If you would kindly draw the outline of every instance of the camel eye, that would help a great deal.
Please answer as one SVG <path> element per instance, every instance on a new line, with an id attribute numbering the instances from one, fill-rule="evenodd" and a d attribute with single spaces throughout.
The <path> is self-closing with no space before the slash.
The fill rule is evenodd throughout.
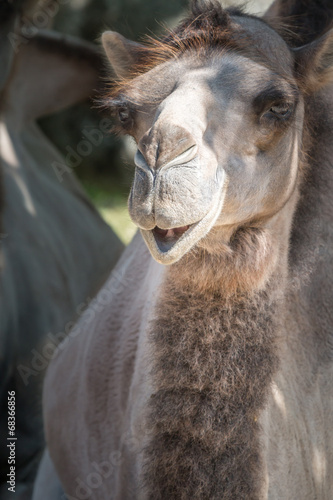
<path id="1" fill-rule="evenodd" d="M 278 118 L 284 119 L 288 118 L 291 114 L 292 110 L 292 106 L 289 103 L 284 102 L 276 104 L 269 109 L 269 113 L 274 116 Z"/>
<path id="2" fill-rule="evenodd" d="M 131 115 L 130 112 L 129 108 L 128 108 L 124 106 L 119 108 L 118 109 L 118 117 L 119 121 L 123 124 L 126 124 L 130 118 Z"/>

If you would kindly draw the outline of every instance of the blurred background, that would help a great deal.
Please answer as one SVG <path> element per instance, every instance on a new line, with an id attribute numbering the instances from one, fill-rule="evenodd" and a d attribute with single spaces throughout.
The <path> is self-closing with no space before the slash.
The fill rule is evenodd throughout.
<path id="1" fill-rule="evenodd" d="M 97 129 L 102 118 L 108 115 L 95 108 L 92 100 L 60 113 L 40 120 L 40 125 L 45 133 L 68 160 L 67 165 L 73 169 L 87 192 L 105 220 L 109 223 L 125 244 L 129 242 L 135 232 L 135 228 L 128 216 L 126 204 L 133 173 L 132 159 L 135 151 L 134 145 L 129 138 L 117 138 L 109 133 L 103 133 L 103 140 L 85 149 L 82 142 L 87 140 L 87 133 Z M 146 33 L 160 35 L 166 27 L 172 28 L 186 12 L 189 0 L 39 0 L 43 11 L 47 13 L 48 26 L 58 31 L 76 36 L 97 43 L 102 32 L 106 29 L 112 29 L 133 40 L 141 40 Z M 246 11 L 260 14 L 270 5 L 270 0 L 254 0 L 246 3 Z M 224 0 L 223 6 L 243 4 L 245 2 Z M 41 16 L 40 23 L 44 20 Z"/>

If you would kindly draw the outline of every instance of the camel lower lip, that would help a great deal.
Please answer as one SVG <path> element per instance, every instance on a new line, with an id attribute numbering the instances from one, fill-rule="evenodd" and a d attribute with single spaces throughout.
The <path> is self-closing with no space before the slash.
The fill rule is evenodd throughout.
<path id="1" fill-rule="evenodd" d="M 221 182 L 221 190 L 214 196 L 210 209 L 203 218 L 194 223 L 176 228 L 170 228 L 163 229 L 156 226 L 152 229 L 140 229 L 144 240 L 151 254 L 156 261 L 164 265 L 169 265 L 175 263 L 196 245 L 199 240 L 206 236 L 215 223 L 221 212 L 223 206 L 227 183 L 225 181 L 225 174 L 223 170 L 223 175 Z"/>
<path id="2" fill-rule="evenodd" d="M 187 225 L 185 226 L 179 227 L 166 229 L 162 229 L 157 226 L 152 230 L 156 243 L 158 247 L 161 252 L 165 252 L 169 251 L 172 247 L 192 225 Z"/>

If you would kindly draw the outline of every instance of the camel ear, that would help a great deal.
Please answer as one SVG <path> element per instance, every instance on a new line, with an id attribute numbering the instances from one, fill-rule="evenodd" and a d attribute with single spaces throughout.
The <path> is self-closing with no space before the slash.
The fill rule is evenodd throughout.
<path id="1" fill-rule="evenodd" d="M 140 44 L 127 39 L 118 33 L 111 31 L 105 31 L 101 38 L 104 50 L 109 61 L 117 77 L 126 78 L 131 68 L 137 61 L 139 52 L 141 52 L 144 46 Z"/>
<path id="2" fill-rule="evenodd" d="M 301 47 L 292 49 L 295 57 L 296 71 L 297 78 L 299 79 L 302 86 L 309 93 L 315 92 L 326 85 L 333 83 L 333 29 L 317 40 Z"/>
<path id="3" fill-rule="evenodd" d="M 333 17 L 333 0 L 274 0 L 263 17 L 269 22 L 277 18 L 278 20 L 286 23 L 287 28 L 289 28 L 288 41 L 292 46 L 297 47 L 311 42 L 321 36 L 330 28 Z"/>

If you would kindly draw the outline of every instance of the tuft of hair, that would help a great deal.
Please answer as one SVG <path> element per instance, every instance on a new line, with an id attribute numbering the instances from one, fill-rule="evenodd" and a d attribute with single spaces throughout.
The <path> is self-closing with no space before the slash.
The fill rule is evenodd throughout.
<path id="1" fill-rule="evenodd" d="M 109 108 L 113 100 L 117 100 L 120 94 L 126 93 L 134 79 L 166 61 L 176 58 L 189 51 L 203 52 L 218 48 L 222 50 L 234 49 L 239 50 L 248 50 L 253 45 L 238 25 L 236 37 L 235 30 L 229 12 L 223 8 L 217 0 L 193 0 L 189 16 L 185 18 L 175 30 L 168 32 L 163 38 L 146 37 L 145 44 L 138 47 L 135 54 L 135 61 L 128 75 L 124 78 L 117 79 L 112 82 L 102 102 Z M 232 14 L 243 15 L 242 11 L 233 9 Z"/>
<path id="2" fill-rule="evenodd" d="M 223 9 L 221 4 L 216 0 L 193 0 L 191 4 L 191 11 L 194 18 L 198 19 L 202 17 L 206 19 L 211 21 L 211 26 L 214 27 L 222 25 L 228 23 L 228 16 L 227 12 Z"/>

